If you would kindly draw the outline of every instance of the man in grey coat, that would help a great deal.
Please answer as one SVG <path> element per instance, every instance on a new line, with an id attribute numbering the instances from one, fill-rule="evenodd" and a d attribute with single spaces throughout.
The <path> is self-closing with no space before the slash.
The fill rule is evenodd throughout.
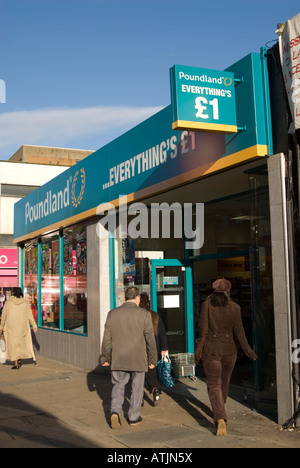
<path id="1" fill-rule="evenodd" d="M 152 322 L 151 315 L 148 311 L 139 307 L 140 301 L 140 293 L 137 287 L 129 287 L 125 293 L 125 303 L 121 306 L 110 311 L 107 317 L 102 344 L 101 363 L 104 366 L 111 366 L 111 372 L 113 388 L 111 398 L 111 427 L 114 429 L 121 429 L 121 414 L 124 401 L 125 391 L 126 384 L 132 379 L 132 391 L 128 416 L 128 424 L 135 425 L 142 421 L 140 415 L 143 398 L 145 374 L 149 369 L 153 369 L 157 363 L 157 353 Z"/>

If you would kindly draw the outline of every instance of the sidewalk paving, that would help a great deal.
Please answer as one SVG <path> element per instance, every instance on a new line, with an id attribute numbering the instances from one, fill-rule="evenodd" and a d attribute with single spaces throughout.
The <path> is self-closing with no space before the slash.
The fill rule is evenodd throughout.
<path id="1" fill-rule="evenodd" d="M 300 448 L 300 433 L 295 432 L 280 431 L 280 426 L 268 418 L 252 411 L 240 400 L 229 398 L 227 405 L 228 417 L 228 435 L 224 437 L 216 437 L 205 383 L 201 380 L 180 379 L 173 389 L 165 391 L 158 406 L 153 408 L 150 395 L 146 392 L 145 403 L 142 411 L 143 423 L 135 427 L 130 427 L 123 416 L 122 421 L 122 430 L 115 431 L 109 427 L 111 382 L 109 373 L 88 373 L 82 369 L 39 356 L 37 366 L 27 364 L 22 366 L 20 370 L 12 370 L 10 365 L 0 365 L 0 448 L 106 448 L 110 449 L 151 448 L 161 449 L 224 448 Z M 128 410 L 128 394 L 124 412 Z"/>

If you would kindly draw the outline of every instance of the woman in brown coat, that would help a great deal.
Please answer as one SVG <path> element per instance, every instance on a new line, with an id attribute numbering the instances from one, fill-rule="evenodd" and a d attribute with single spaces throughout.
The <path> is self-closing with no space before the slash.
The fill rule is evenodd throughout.
<path id="1" fill-rule="evenodd" d="M 225 404 L 227 399 L 230 379 L 237 359 L 237 350 L 235 339 L 239 342 L 244 353 L 252 360 L 256 360 L 257 356 L 249 345 L 246 337 L 242 321 L 240 307 L 230 299 L 229 295 L 231 287 L 231 283 L 225 279 L 218 279 L 213 284 L 213 293 L 202 306 L 199 324 L 200 336 L 197 341 L 197 345 L 195 353 L 195 360 L 198 365 L 202 359 L 203 368 L 205 373 L 207 386 L 218 436 L 226 435 L 227 431 L 226 428 L 227 418 L 225 408 Z"/>
<path id="2" fill-rule="evenodd" d="M 32 326 L 34 331 L 36 332 L 37 326 L 32 314 L 31 308 L 27 301 L 23 298 L 23 294 L 21 288 L 14 288 L 12 297 L 6 302 L 2 312 L 2 315 L 0 329 L 0 333 L 4 332 L 6 344 L 6 359 L 9 361 L 15 361 L 15 366 L 11 369 L 19 369 L 21 365 L 21 359 L 28 359 L 33 358 L 35 363 L 35 357 L 32 344 L 31 331 L 29 325 L 30 323 Z"/>

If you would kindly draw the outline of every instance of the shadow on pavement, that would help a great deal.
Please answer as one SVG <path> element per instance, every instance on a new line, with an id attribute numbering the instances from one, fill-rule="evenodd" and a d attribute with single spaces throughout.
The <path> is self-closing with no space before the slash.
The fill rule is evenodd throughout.
<path id="1" fill-rule="evenodd" d="M 197 391 L 198 389 L 192 386 L 192 380 L 190 385 L 181 381 L 182 380 L 177 379 L 173 388 L 162 387 L 163 392 L 167 394 L 198 423 L 202 427 L 207 428 L 210 432 L 215 433 L 215 426 L 213 422 L 213 414 L 211 410 L 207 405 L 197 398 L 197 393 L 196 395 L 190 391 Z"/>
<path id="2" fill-rule="evenodd" d="M 10 394 L 0 393 L 0 448 L 24 448 L 28 447 L 37 448 L 99 448 L 99 445 L 95 445 L 88 440 L 77 434 L 49 412 L 43 410 Z M 45 395 L 45 400 L 47 399 L 47 395 Z"/>
<path id="3" fill-rule="evenodd" d="M 182 383 L 180 380 L 176 380 L 175 388 L 170 389 L 165 387 L 161 387 L 162 391 L 168 395 L 171 398 L 185 411 L 192 416 L 199 425 L 206 428 L 213 433 L 215 432 L 215 426 L 212 420 L 212 410 L 195 396 L 190 390 L 197 391 L 197 388 L 190 386 L 186 383 Z M 87 375 L 87 384 L 89 391 L 96 391 L 101 401 L 107 424 L 110 425 L 110 414 L 111 394 L 112 386 L 110 376 L 110 370 L 103 370 L 103 367 L 100 365 L 89 373 Z M 130 394 L 130 385 L 127 385 L 125 395 L 123 410 L 125 417 L 129 408 Z M 144 393 L 144 401 L 151 406 L 154 404 L 146 391 Z"/>

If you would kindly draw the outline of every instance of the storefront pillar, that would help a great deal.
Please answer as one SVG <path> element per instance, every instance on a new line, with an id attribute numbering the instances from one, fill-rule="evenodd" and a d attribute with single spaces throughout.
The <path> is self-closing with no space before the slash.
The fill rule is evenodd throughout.
<path id="1" fill-rule="evenodd" d="M 102 341 L 106 319 L 108 313 L 113 306 L 111 303 L 111 277 L 112 259 L 110 259 L 110 246 L 109 235 L 101 223 L 97 223 L 96 233 L 98 238 L 99 246 L 99 270 L 100 274 L 99 283 L 100 290 L 99 305 L 99 311 L 100 325 L 99 329 L 100 335 L 100 348 L 101 350 Z"/>
<path id="2" fill-rule="evenodd" d="M 273 273 L 274 308 L 276 351 L 277 381 L 278 415 L 278 423 L 282 424 L 290 418 L 293 413 L 293 391 L 292 370 L 291 347 L 292 338 L 291 331 L 290 281 L 289 268 L 289 255 L 287 221 L 287 212 L 285 182 L 285 157 L 283 153 L 272 156 L 268 160 L 269 189 L 270 197 L 271 237 L 272 249 Z"/>

